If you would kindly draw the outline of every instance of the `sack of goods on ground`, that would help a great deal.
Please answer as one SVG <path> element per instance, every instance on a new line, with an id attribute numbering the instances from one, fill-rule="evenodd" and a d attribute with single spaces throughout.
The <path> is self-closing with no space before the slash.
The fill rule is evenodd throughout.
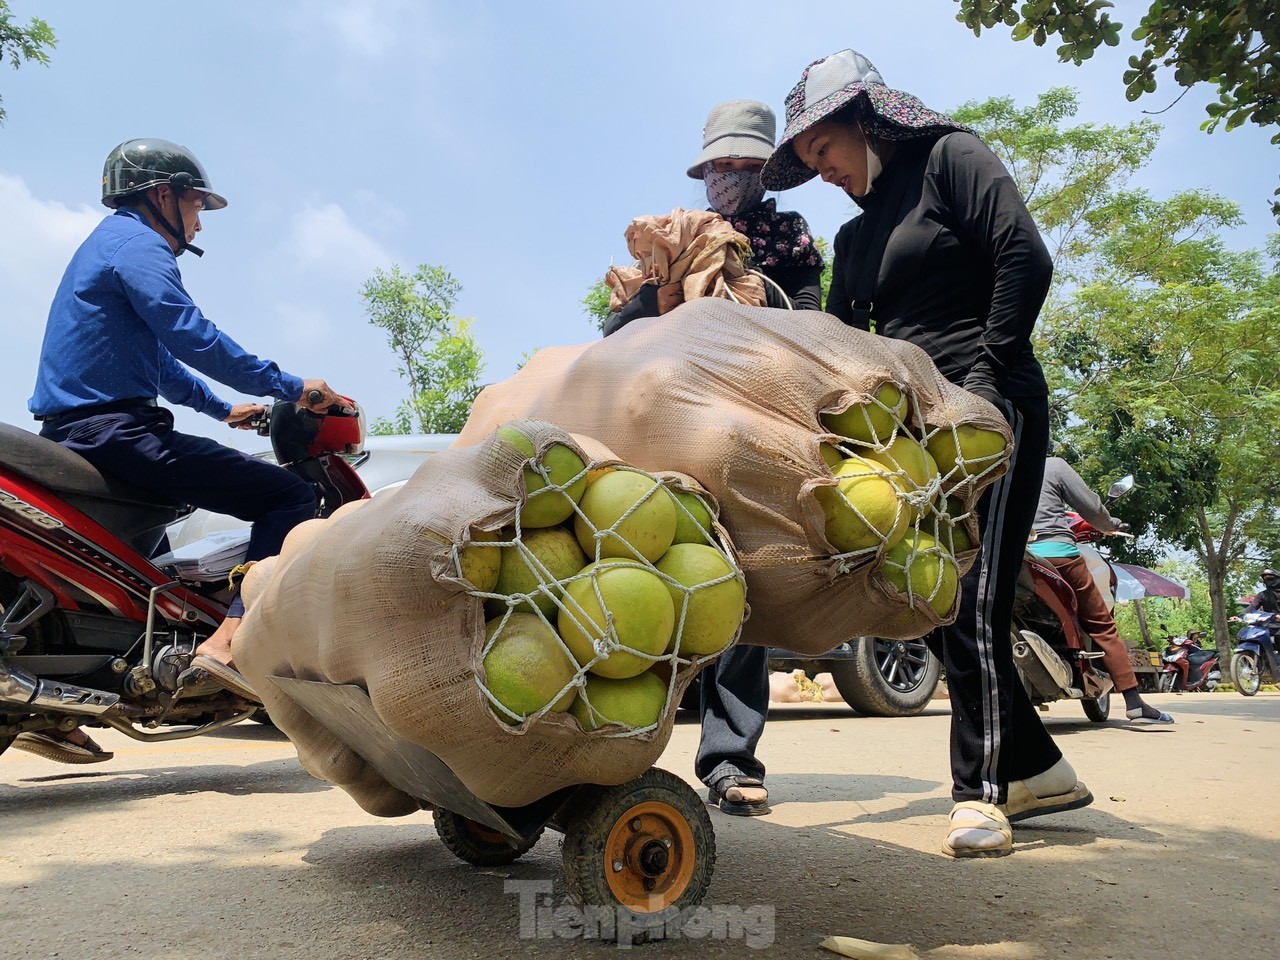
<path id="1" fill-rule="evenodd" d="M 269 682 L 272 676 L 355 684 L 367 690 L 377 714 L 392 731 L 437 755 L 477 798 L 499 806 L 520 806 L 574 783 L 625 783 L 653 765 L 667 743 L 680 697 L 693 675 L 736 641 L 747 613 L 745 580 L 713 499 L 686 475 L 636 469 L 593 440 L 572 436 L 546 422 L 518 421 L 502 425 L 477 446 L 436 453 L 398 492 L 343 507 L 328 520 L 311 521 L 292 532 L 279 556 L 257 563 L 245 578 L 246 617 L 235 639 L 235 659 L 262 695 L 272 719 L 292 739 L 307 770 L 343 787 L 370 813 L 395 816 L 417 809 L 417 802 L 390 785 Z"/>
<path id="2" fill-rule="evenodd" d="M 610 337 L 585 345 L 542 350 L 514 376 L 483 391 L 457 444 L 480 443 L 496 426 L 514 417 L 536 417 L 597 438 L 627 462 L 643 469 L 673 469 L 697 479 L 720 504 L 720 517 L 739 552 L 753 608 L 741 641 L 819 654 L 858 634 L 914 639 L 955 618 L 958 582 L 977 556 L 975 505 L 983 490 L 1006 470 L 1013 440 L 1006 420 L 992 405 L 946 381 L 919 347 L 847 327 L 824 313 L 769 310 L 702 298 L 684 304 L 664 316 L 635 321 Z"/>

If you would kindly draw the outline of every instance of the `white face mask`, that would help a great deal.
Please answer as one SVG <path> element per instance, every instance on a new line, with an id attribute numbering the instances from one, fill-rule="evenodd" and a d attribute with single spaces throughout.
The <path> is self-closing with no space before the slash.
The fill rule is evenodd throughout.
<path id="1" fill-rule="evenodd" d="M 762 183 L 760 170 L 735 170 L 716 172 L 713 168 L 704 170 L 704 179 L 708 201 L 711 208 L 724 217 L 731 217 L 751 209 L 760 203 L 766 193 Z"/>
<path id="2" fill-rule="evenodd" d="M 869 194 L 872 190 L 874 182 L 882 171 L 882 165 L 879 157 L 873 147 L 873 140 L 863 132 L 866 149 L 866 163 L 867 169 L 865 194 Z"/>

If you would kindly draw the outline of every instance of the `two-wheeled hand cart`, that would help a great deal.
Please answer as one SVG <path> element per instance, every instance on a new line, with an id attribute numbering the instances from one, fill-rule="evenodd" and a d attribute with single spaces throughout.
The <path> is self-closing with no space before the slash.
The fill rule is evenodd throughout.
<path id="1" fill-rule="evenodd" d="M 532 848 L 547 828 L 563 834 L 562 863 L 569 894 L 580 907 L 612 915 L 617 921 L 592 927 L 608 940 L 623 930 L 632 942 L 661 938 L 679 928 L 691 908 L 701 903 L 712 878 L 715 860 L 714 829 L 702 799 L 685 781 L 657 767 L 626 783 L 612 787 L 589 784 L 566 787 L 529 805 L 513 808 L 497 807 L 480 800 L 431 752 L 392 733 L 377 715 L 366 691 L 360 687 L 272 676 L 273 683 L 375 769 L 389 783 L 430 809 L 441 840 L 458 858 L 481 867 L 511 864 Z"/>

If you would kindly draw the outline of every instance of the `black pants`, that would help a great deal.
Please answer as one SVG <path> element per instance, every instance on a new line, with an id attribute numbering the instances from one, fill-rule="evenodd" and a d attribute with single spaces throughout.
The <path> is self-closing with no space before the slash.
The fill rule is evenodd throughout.
<path id="1" fill-rule="evenodd" d="M 254 561 L 278 553 L 286 535 L 297 524 L 315 516 L 316 498 L 311 486 L 289 471 L 206 438 L 175 432 L 172 414 L 164 408 L 141 405 L 133 408 L 79 418 L 69 415 L 45 421 L 40 435 L 57 442 L 85 458 L 99 470 L 138 487 L 155 492 L 160 500 L 184 503 L 252 522 L 253 526 L 246 559 Z"/>
<path id="2" fill-rule="evenodd" d="M 944 665 L 952 710 L 951 753 L 954 799 L 1005 803 L 1009 781 L 1026 779 L 1047 770 L 1063 756 L 1046 730 L 1017 673 L 1012 656 L 1011 621 L 1016 586 L 1038 502 L 1048 445 L 1048 406 L 1045 397 L 1007 398 L 1005 408 L 1015 435 L 1013 461 L 1008 472 L 984 492 L 978 507 L 983 552 L 962 582 L 962 595 L 957 622 L 932 633 L 926 642 Z"/>
<path id="3" fill-rule="evenodd" d="M 766 723 L 769 699 L 768 647 L 739 645 L 730 649 L 701 673 L 701 739 L 695 761 L 695 775 L 710 788 L 725 776 L 739 776 L 763 780 L 766 766 L 754 754 Z"/>

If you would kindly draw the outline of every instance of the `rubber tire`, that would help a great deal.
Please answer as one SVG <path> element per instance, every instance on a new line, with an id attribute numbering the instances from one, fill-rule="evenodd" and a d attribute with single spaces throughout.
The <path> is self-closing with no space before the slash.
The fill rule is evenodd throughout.
<path id="1" fill-rule="evenodd" d="M 1086 717 L 1093 723 L 1104 723 L 1108 721 L 1111 709 L 1111 700 L 1112 692 L 1108 691 L 1103 697 L 1082 699 L 1081 704 Z"/>
<path id="2" fill-rule="evenodd" d="M 927 707 L 937 687 L 941 672 L 941 664 L 931 653 L 920 681 L 914 690 L 905 692 L 894 689 L 882 675 L 876 661 L 874 649 L 874 637 L 861 637 L 849 641 L 854 654 L 853 658 L 830 662 L 830 671 L 837 689 L 848 706 L 865 715 L 883 717 L 906 717 L 919 715 Z"/>
<path id="3" fill-rule="evenodd" d="M 447 849 L 460 859 L 477 866 L 504 866 L 515 862 L 536 844 L 542 833 L 541 829 L 529 840 L 518 844 L 503 838 L 496 840 L 477 834 L 474 828 L 488 829 L 454 812 L 435 808 L 433 812 L 433 820 L 437 833 Z"/>
<path id="4" fill-rule="evenodd" d="M 1233 684 L 1238 692 L 1247 697 L 1253 697 L 1261 687 L 1261 676 L 1258 670 L 1257 658 L 1255 654 L 1248 652 L 1234 654 L 1231 660 L 1230 671 Z M 1244 657 L 1253 660 L 1253 672 L 1255 680 L 1252 689 L 1246 690 L 1238 678 L 1238 664 Z"/>
<path id="5" fill-rule="evenodd" d="M 1158 682 L 1159 692 L 1164 693 L 1169 693 L 1176 692 L 1176 686 L 1179 678 L 1178 674 L 1171 672 L 1162 674 Z"/>
<path id="6" fill-rule="evenodd" d="M 585 788 L 575 802 L 578 807 L 565 818 L 561 860 L 570 897 L 581 907 L 616 907 L 619 920 L 626 918 L 630 944 L 664 939 L 668 930 L 677 930 L 690 913 L 689 909 L 701 902 L 712 879 L 716 857 L 714 829 L 705 802 L 685 781 L 655 766 L 636 779 L 619 786 Z M 605 862 L 605 845 L 611 831 L 622 816 L 635 806 L 646 801 L 666 803 L 683 817 L 693 836 L 693 874 L 686 888 L 676 901 L 661 911 L 643 914 L 625 910 L 611 890 L 605 871 L 611 868 Z"/>

